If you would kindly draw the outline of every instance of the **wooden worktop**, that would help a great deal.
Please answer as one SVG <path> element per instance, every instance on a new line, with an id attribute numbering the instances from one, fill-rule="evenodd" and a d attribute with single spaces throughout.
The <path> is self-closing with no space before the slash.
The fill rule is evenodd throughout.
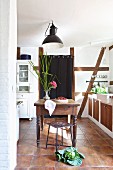
<path id="1" fill-rule="evenodd" d="M 50 99 L 53 101 L 58 105 L 66 105 L 71 106 L 69 105 L 73 106 L 72 105 L 76 106 L 80 106 L 80 104 L 76 102 L 72 99 L 68 99 L 68 102 L 60 102 L 55 99 Z M 44 99 L 40 99 L 34 103 L 34 106 L 40 105 L 44 105 L 45 101 Z"/>

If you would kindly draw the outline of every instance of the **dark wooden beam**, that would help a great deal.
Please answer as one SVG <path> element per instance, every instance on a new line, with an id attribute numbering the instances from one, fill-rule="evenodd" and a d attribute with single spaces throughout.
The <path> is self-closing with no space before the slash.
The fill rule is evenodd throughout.
<path id="1" fill-rule="evenodd" d="M 42 56 L 44 51 L 42 47 L 39 47 L 39 54 L 38 58 L 39 66 L 37 67 L 40 72 L 40 56 Z M 39 95 L 39 100 L 40 98 L 40 82 L 38 81 L 39 82 L 38 85 L 39 89 L 38 87 Z"/>
<path id="2" fill-rule="evenodd" d="M 113 45 L 109 47 L 109 49 L 110 51 L 113 47 Z"/>
<path id="3" fill-rule="evenodd" d="M 74 71 L 94 71 L 95 69 L 95 67 L 74 67 Z M 100 67 L 99 66 L 98 71 L 109 71 L 109 67 Z"/>
<path id="4" fill-rule="evenodd" d="M 40 72 L 40 55 L 41 57 L 44 53 L 43 47 L 39 47 L 39 57 L 38 55 L 39 66 L 37 67 Z M 44 121 L 44 117 L 45 116 L 41 115 L 41 128 L 43 131 Z M 38 86 L 39 96 L 39 100 L 40 98 L 40 91 L 41 87 L 40 86 L 40 82 L 38 80 Z"/>
<path id="5" fill-rule="evenodd" d="M 74 56 L 74 47 L 70 47 L 70 54 L 73 58 Z"/>
<path id="6" fill-rule="evenodd" d="M 81 96 L 85 96 L 85 93 L 87 92 L 75 92 L 75 97 L 81 95 Z M 87 93 L 92 95 L 94 93 L 91 92 Z"/>
<path id="7" fill-rule="evenodd" d="M 44 52 L 43 47 L 39 47 L 39 56 L 42 56 Z"/>
<path id="8" fill-rule="evenodd" d="M 72 99 L 76 100 L 75 99 L 75 81 L 74 68 L 74 47 L 71 47 L 70 50 L 70 54 L 73 58 L 73 64 L 72 69 L 73 67 L 73 72 L 72 75 L 73 73 L 72 78 Z"/>
<path id="9" fill-rule="evenodd" d="M 103 49 L 102 47 L 98 58 L 95 66 L 95 70 L 94 70 L 89 83 L 88 87 L 83 99 L 80 109 L 78 114 L 78 118 L 81 118 L 81 116 L 83 112 L 87 102 L 88 97 L 88 93 L 91 91 L 93 83 L 94 83 L 95 77 L 94 75 L 96 75 L 98 71 L 100 64 L 104 54 L 104 52 L 106 48 L 104 46 Z"/>
<path id="10" fill-rule="evenodd" d="M 113 81 L 109 81 L 111 82 L 108 84 L 113 85 Z"/>
<path id="11" fill-rule="evenodd" d="M 17 60 L 20 60 L 20 47 L 17 47 Z"/>

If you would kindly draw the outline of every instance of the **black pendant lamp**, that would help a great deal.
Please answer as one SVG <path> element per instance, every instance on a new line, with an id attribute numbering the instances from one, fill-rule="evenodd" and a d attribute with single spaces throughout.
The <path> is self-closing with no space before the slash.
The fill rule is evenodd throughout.
<path id="1" fill-rule="evenodd" d="M 51 27 L 49 22 L 49 25 L 47 29 L 45 33 L 46 38 L 44 39 L 43 44 L 42 42 L 43 47 L 50 49 L 55 48 L 59 48 L 63 47 L 63 43 L 60 38 L 56 35 L 57 31 L 57 26 L 56 28 L 54 24 L 53 24 L 53 20 L 52 22 Z M 47 31 L 49 27 L 50 26 L 50 30 L 49 34 L 50 33 L 51 34 L 47 35 L 46 34 Z"/>

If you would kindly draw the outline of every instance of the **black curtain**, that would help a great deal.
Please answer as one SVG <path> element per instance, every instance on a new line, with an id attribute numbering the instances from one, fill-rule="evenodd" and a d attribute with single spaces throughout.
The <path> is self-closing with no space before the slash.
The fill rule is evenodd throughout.
<path id="1" fill-rule="evenodd" d="M 48 58 L 48 60 L 52 58 L 51 63 L 50 71 L 48 71 L 52 74 L 56 75 L 55 79 L 54 79 L 57 83 L 57 88 L 55 89 L 51 89 L 50 93 L 49 95 L 51 99 L 57 98 L 57 97 L 61 96 L 65 97 L 69 99 L 70 98 L 72 98 L 72 83 L 73 67 L 73 60 L 72 56 L 68 55 L 49 55 Z M 41 89 L 40 87 L 40 97 L 43 98 L 45 94 L 44 93 L 43 87 L 40 85 Z"/>

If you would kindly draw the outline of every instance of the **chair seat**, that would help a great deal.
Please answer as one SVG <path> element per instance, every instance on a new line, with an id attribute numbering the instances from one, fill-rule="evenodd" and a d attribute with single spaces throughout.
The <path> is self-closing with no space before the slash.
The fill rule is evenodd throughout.
<path id="1" fill-rule="evenodd" d="M 55 128 L 68 127 L 73 126 L 73 124 L 64 122 L 53 122 L 49 123 L 49 125 Z"/>
<path id="2" fill-rule="evenodd" d="M 57 122 L 53 121 L 55 122 L 48 123 L 49 125 L 47 138 L 46 143 L 46 147 L 47 149 L 47 145 L 51 145 L 56 146 L 56 151 L 57 151 L 59 146 L 63 146 L 67 146 L 65 145 L 63 145 L 63 132 L 64 128 L 63 130 L 64 127 L 69 127 L 70 128 L 71 140 L 72 142 L 72 128 L 73 124 L 64 122 L 59 122 L 55 121 Z M 48 139 L 49 135 L 50 126 L 54 127 L 55 129 L 56 127 L 56 144 L 52 144 L 48 143 Z M 61 144 L 59 145 L 58 142 L 58 128 L 61 128 L 62 130 L 62 135 Z"/>

